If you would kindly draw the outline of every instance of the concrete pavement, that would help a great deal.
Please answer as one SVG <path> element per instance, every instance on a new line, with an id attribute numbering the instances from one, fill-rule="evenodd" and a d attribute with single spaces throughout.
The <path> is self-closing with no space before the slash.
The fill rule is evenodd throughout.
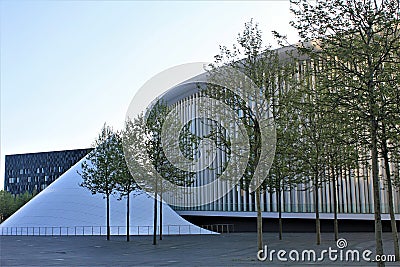
<path id="1" fill-rule="evenodd" d="M 322 262 L 295 262 L 290 260 L 286 262 L 279 261 L 275 252 L 273 262 L 259 261 L 256 254 L 256 233 L 232 233 L 215 236 L 208 235 L 186 236 L 167 236 L 155 246 L 152 245 L 152 236 L 131 236 L 131 242 L 126 242 L 123 236 L 112 236 L 109 242 L 102 236 L 69 236 L 61 237 L 39 236 L 0 236 L 0 266 L 247 266 L 251 265 L 264 266 L 307 266 L 311 265 L 328 266 L 376 266 L 376 263 L 366 262 L 362 260 L 358 262 L 330 261 L 327 254 Z M 338 249 L 331 233 L 322 233 L 322 242 L 320 246 L 315 245 L 315 233 L 284 233 L 283 240 L 278 240 L 276 233 L 264 233 L 264 241 L 270 251 L 283 249 L 288 253 L 292 250 L 302 251 L 312 249 L 316 250 L 318 256 L 320 251 L 330 248 Z M 374 233 L 343 233 L 339 236 L 347 240 L 347 249 L 362 251 L 368 249 L 375 255 Z M 384 246 L 386 254 L 394 254 L 390 233 L 384 233 Z M 400 262 L 394 263 L 386 263 L 386 266 L 400 266 Z"/>

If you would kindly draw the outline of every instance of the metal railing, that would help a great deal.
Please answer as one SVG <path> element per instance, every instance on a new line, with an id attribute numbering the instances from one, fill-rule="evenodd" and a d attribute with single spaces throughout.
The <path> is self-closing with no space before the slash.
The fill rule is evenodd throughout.
<path id="1" fill-rule="evenodd" d="M 37 227 L 27 226 L 25 227 L 1 227 L 0 231 L 1 235 L 30 236 L 86 236 L 105 235 L 107 232 L 107 226 L 74 226 L 70 227 L 64 226 L 49 226 Z M 205 234 L 210 234 L 210 231 L 194 225 L 163 225 L 162 227 L 164 235 L 179 235 L 196 234 L 200 235 Z M 153 235 L 153 226 L 129 226 L 129 235 Z M 110 231 L 111 235 L 126 235 L 126 226 L 110 226 Z M 157 228 L 157 235 L 160 231 L 159 225 Z"/>
<path id="2" fill-rule="evenodd" d="M 234 232 L 234 224 L 212 224 L 208 225 L 201 225 L 202 228 L 215 232 L 222 233 L 230 233 Z"/>

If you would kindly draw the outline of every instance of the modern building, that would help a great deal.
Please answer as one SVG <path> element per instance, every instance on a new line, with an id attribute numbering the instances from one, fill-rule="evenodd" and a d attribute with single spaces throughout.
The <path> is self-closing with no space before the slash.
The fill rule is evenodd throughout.
<path id="1" fill-rule="evenodd" d="M 284 227 L 285 231 L 314 231 L 315 208 L 318 204 L 323 231 L 333 231 L 333 213 L 336 206 L 340 223 L 340 231 L 374 231 L 373 184 L 368 159 L 358 169 L 350 168 L 342 168 L 334 186 L 332 181 L 323 182 L 318 189 L 319 200 L 316 204 L 312 181 L 297 185 L 293 188 L 278 193 L 267 190 L 261 190 L 261 205 L 264 231 L 276 231 L 278 227 L 277 221 L 280 205 L 282 216 L 285 220 Z M 95 220 L 104 209 L 91 210 L 96 204 L 92 201 L 88 192 L 78 186 L 81 179 L 76 173 L 77 165 L 64 175 L 64 179 L 47 188 L 43 193 L 52 193 L 52 198 L 45 198 L 46 194 L 40 194 L 30 203 L 7 220 L 3 226 L 11 227 L 33 225 L 40 225 L 50 217 L 65 217 L 45 224 L 50 227 L 58 226 L 66 220 L 70 220 L 69 225 L 76 226 L 86 221 L 91 225 L 101 226 L 105 219 Z M 164 205 L 168 212 L 174 210 L 184 218 L 196 225 L 233 225 L 236 231 L 255 231 L 256 217 L 255 195 L 239 182 L 226 194 L 212 202 L 202 205 L 191 205 L 189 204 L 202 202 L 188 194 L 185 200 L 187 205 L 174 205 L 173 201 L 168 201 L 170 206 Z M 63 171 L 67 170 L 91 150 L 83 150 L 74 160 L 64 154 L 50 159 L 51 152 L 35 157 L 36 154 L 6 156 L 6 174 L 5 189 L 11 192 L 18 193 L 27 190 L 42 190 Z M 170 107 L 178 111 L 183 122 L 202 117 L 196 104 L 203 96 L 198 84 L 189 82 L 175 87 L 164 93 L 161 97 Z M 194 182 L 191 186 L 207 185 L 217 178 L 229 158 L 223 151 L 217 151 L 216 160 L 205 170 L 195 174 Z M 389 216 L 388 193 L 385 178 L 384 165 L 380 164 L 379 174 L 382 178 L 380 182 L 383 226 L 385 231 L 390 230 Z M 196 136 L 203 137 L 210 133 L 207 124 L 198 120 L 191 126 L 191 130 Z M 148 201 L 143 200 L 147 208 L 139 212 L 139 216 L 146 216 L 141 225 L 151 225 L 151 206 Z M 393 194 L 396 220 L 400 221 L 400 190 L 395 188 Z M 31 224 L 30 221 L 38 210 L 42 211 L 41 219 Z M 221 195 L 219 191 L 225 188 L 221 183 L 212 193 L 216 195 Z M 297 63 L 300 71 L 308 63 L 301 59 Z M 47 204 L 57 198 L 57 193 L 62 196 L 55 206 Z M 121 217 L 114 225 L 120 225 L 124 221 Z M 202 198 L 209 197 L 200 193 L 195 197 Z M 399 166 L 392 166 L 393 170 L 399 172 Z M 68 209 L 66 205 L 75 205 L 75 209 Z M 97 200 L 101 202 L 101 196 L 94 196 Z M 71 196 L 79 200 L 78 202 L 72 201 Z M 118 207 L 118 213 L 122 212 L 123 207 Z M 71 190 L 71 194 L 62 191 Z M 144 205 L 136 206 L 140 210 Z M 333 196 L 336 190 L 336 201 Z M 302 72 L 295 75 L 301 76 Z"/>
<path id="2" fill-rule="evenodd" d="M 361 164 L 359 169 L 345 168 L 341 169 L 334 188 L 332 181 L 323 182 L 318 190 L 319 196 L 318 206 L 321 214 L 321 219 L 331 225 L 335 205 L 337 204 L 338 218 L 351 226 L 347 229 L 353 229 L 354 220 L 358 221 L 358 230 L 372 230 L 374 217 L 373 186 L 369 161 L 365 159 L 365 164 Z M 255 224 L 256 208 L 255 196 L 238 183 L 228 194 L 211 203 L 201 206 L 189 207 L 191 202 L 195 203 L 200 202 L 190 197 L 185 198 L 188 204 L 186 207 L 171 205 L 178 213 L 191 221 L 198 224 L 234 222 L 245 225 L 250 221 Z M 311 182 L 300 184 L 291 189 L 279 193 L 262 190 L 261 197 L 261 206 L 264 218 L 270 218 L 269 222 L 274 221 L 278 216 L 279 200 L 282 208 L 283 217 L 293 221 L 294 223 L 291 229 L 295 230 L 299 228 L 299 220 L 313 220 L 315 216 L 315 193 Z M 182 121 L 189 121 L 202 116 L 196 104 L 203 96 L 199 84 L 195 82 L 175 86 L 160 97 L 173 109 L 179 110 Z M 194 187 L 212 182 L 226 163 L 227 158 L 223 151 L 217 151 L 216 160 L 208 170 L 196 173 Z M 385 180 L 385 171 L 383 162 L 380 162 L 379 168 L 382 210 L 382 220 L 389 220 L 388 192 Z M 209 131 L 206 124 L 196 121 L 191 129 L 197 136 L 206 136 Z M 397 220 L 400 220 L 400 189 L 393 188 L 394 210 Z M 301 58 L 295 64 L 299 65 L 297 76 L 301 76 L 306 64 L 311 64 L 306 60 Z M 218 195 L 218 190 L 222 190 L 224 186 L 216 187 L 214 193 Z M 333 191 L 336 187 L 337 200 L 334 202 Z M 399 166 L 392 165 L 392 171 L 399 171 Z M 310 224 L 309 230 L 313 230 L 314 225 Z M 282 84 L 277 86 L 286 87 L 283 80 Z M 197 195 L 199 199 L 207 196 Z M 280 56 L 285 57 L 282 49 Z"/>
<path id="3" fill-rule="evenodd" d="M 81 149 L 57 151 L 34 153 L 7 155 L 5 157 L 5 172 L 4 189 L 13 194 L 21 194 L 27 191 L 31 193 L 35 191 L 40 192 L 53 182 L 65 172 L 68 170 L 91 151 L 91 147 L 86 149 Z"/>
<path id="4" fill-rule="evenodd" d="M 82 171 L 81 163 L 87 159 L 83 158 L 16 212 L 0 224 L 0 235 L 106 235 L 106 201 L 101 194 L 93 194 L 87 189 L 78 185 L 83 181 L 78 172 Z M 153 231 L 153 211 L 154 199 L 142 191 L 135 191 L 130 194 L 130 235 L 151 235 Z M 158 225 L 157 234 L 161 230 L 164 235 L 195 234 L 217 234 L 193 224 L 185 220 L 166 204 L 162 203 L 163 223 L 162 231 Z M 110 229 L 112 235 L 126 235 L 126 198 L 120 199 L 116 193 L 110 197 Z"/>

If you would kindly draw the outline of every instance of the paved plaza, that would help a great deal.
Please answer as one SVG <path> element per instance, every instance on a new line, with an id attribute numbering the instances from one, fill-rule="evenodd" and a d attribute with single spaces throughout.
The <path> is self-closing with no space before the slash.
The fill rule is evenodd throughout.
<path id="1" fill-rule="evenodd" d="M 232 233 L 217 235 L 175 236 L 166 236 L 156 246 L 152 245 L 152 236 L 132 236 L 130 243 L 126 242 L 123 236 L 112 236 L 109 242 L 102 236 L 0 236 L 0 266 L 247 266 L 251 265 L 264 266 L 296 266 L 300 265 L 305 266 L 313 265 L 326 266 L 376 266 L 376 263 L 366 262 L 362 260 L 358 262 L 336 261 L 330 261 L 327 255 L 322 262 L 294 262 L 290 260 L 286 262 L 278 261 L 275 254 L 273 262 L 259 261 L 256 254 L 256 233 Z M 300 251 L 313 249 L 318 253 L 326 248 L 338 249 L 331 233 L 322 233 L 322 242 L 320 246 L 315 245 L 315 233 L 284 233 L 283 240 L 278 240 L 277 234 L 269 233 L 264 233 L 264 241 L 270 251 L 283 249 L 287 251 L 296 250 Z M 375 256 L 374 233 L 343 233 L 339 236 L 347 240 L 347 249 L 363 251 L 369 248 Z M 385 254 L 393 254 L 393 247 L 390 233 L 384 233 L 384 242 Z M 386 263 L 386 266 L 400 266 L 400 263 Z"/>

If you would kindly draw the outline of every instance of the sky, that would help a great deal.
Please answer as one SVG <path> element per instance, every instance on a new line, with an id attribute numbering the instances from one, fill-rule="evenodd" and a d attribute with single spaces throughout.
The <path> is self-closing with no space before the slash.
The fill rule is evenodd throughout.
<path id="1" fill-rule="evenodd" d="M 289 25 L 291 18 L 288 0 L 274 1 L 184 1 L 51 1 L 11 1 L 1 0 L 0 5 L 0 72 L 1 106 L 0 189 L 4 188 L 4 155 L 90 147 L 105 122 L 117 130 L 122 128 L 127 109 L 136 91 L 148 80 L 161 71 L 177 65 L 193 62 L 211 62 L 219 50 L 219 45 L 231 46 L 250 18 L 259 23 L 265 42 L 276 46 L 271 33 L 272 29 L 287 34 L 290 41 L 296 42 L 296 35 Z"/>

